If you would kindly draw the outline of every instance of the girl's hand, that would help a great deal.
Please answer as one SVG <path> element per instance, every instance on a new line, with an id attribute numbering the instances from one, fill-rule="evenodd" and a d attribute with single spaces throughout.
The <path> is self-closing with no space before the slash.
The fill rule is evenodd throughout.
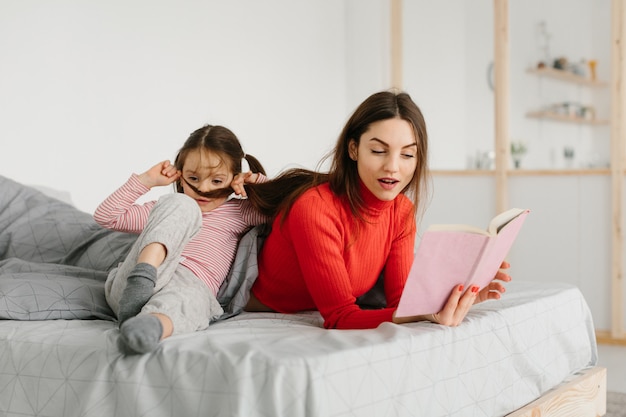
<path id="1" fill-rule="evenodd" d="M 236 175 L 233 179 L 231 183 L 231 188 L 234 190 L 235 194 L 245 197 L 247 196 L 244 186 L 244 184 L 248 184 L 257 182 L 258 177 L 258 173 L 247 172 L 245 173 L 240 173 Z"/>
<path id="2" fill-rule="evenodd" d="M 180 173 L 175 166 L 171 164 L 169 160 L 166 160 L 158 163 L 145 172 L 138 176 L 141 183 L 147 187 L 150 188 L 157 186 L 165 186 L 173 183 L 180 178 Z"/>

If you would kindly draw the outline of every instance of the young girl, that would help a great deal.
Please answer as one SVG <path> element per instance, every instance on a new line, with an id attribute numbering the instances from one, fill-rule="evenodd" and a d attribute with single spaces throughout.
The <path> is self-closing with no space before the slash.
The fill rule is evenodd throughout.
<path id="1" fill-rule="evenodd" d="M 244 154 L 236 135 L 225 127 L 207 125 L 192 133 L 178 153 L 173 166 L 169 161 L 162 161 L 140 175 L 135 174 L 96 209 L 94 216 L 97 223 L 106 228 L 140 235 L 123 263 L 109 273 L 105 286 L 106 300 L 119 318 L 122 348 L 129 353 L 143 353 L 155 350 L 160 340 L 174 334 L 187 333 L 207 328 L 211 319 L 219 316 L 223 311 L 216 298 L 217 291 L 227 275 L 235 255 L 239 238 L 252 226 L 268 221 L 247 199 L 227 197 L 233 192 L 246 197 L 243 183 L 252 184 L 266 181 L 263 168 L 256 158 Z M 159 200 L 139 205 L 133 203 L 153 187 L 172 184 L 176 186 L 177 193 L 162 196 Z M 242 158 L 248 162 L 251 172 L 242 173 Z M 254 190 L 248 191 L 253 196 Z"/>
<path id="2" fill-rule="evenodd" d="M 323 315 L 325 327 L 347 329 L 376 327 L 382 323 L 427 320 L 450 326 L 459 325 L 475 302 L 499 298 L 504 289 L 502 282 L 511 278 L 500 270 L 486 289 L 454 287 L 443 311 L 427 315 L 399 320 L 395 318 L 395 311 L 412 264 L 416 230 L 416 212 L 425 206 L 424 190 L 428 175 L 427 161 L 428 142 L 425 122 L 421 112 L 408 94 L 384 91 L 370 96 L 355 110 L 342 131 L 333 152 L 330 172 L 322 173 L 298 169 L 287 171 L 272 181 L 259 186 L 266 212 L 279 211 L 258 259 L 259 275 L 253 285 L 251 296 L 246 309 L 250 311 L 275 311 L 287 313 L 316 309 Z M 362 309 L 356 300 L 373 289 L 381 273 L 384 278 L 386 308 Z"/>

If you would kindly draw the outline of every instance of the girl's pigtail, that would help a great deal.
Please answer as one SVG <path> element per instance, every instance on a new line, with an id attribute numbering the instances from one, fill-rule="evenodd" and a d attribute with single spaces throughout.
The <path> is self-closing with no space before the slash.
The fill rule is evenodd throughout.
<path id="1" fill-rule="evenodd" d="M 261 173 L 265 175 L 266 175 L 266 172 L 264 168 L 258 159 L 251 155 L 247 154 L 243 157 L 248 163 L 251 172 L 256 173 Z"/>
<path id="2" fill-rule="evenodd" d="M 264 201 L 266 197 L 264 191 L 259 189 L 260 184 L 245 184 L 248 201 L 260 212 L 270 217 L 272 216 L 274 209 L 271 207 Z M 249 167 L 249 171 L 253 173 L 262 173 L 263 175 L 267 175 L 265 169 L 257 158 L 249 154 L 245 154 L 244 158 L 247 162 Z"/>

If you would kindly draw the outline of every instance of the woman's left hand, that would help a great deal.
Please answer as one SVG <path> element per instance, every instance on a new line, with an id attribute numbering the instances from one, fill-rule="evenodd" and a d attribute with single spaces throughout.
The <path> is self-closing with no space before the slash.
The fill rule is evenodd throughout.
<path id="1" fill-rule="evenodd" d="M 501 265 L 499 270 L 492 281 L 479 292 L 475 299 L 474 304 L 475 304 L 492 299 L 496 300 L 501 298 L 501 294 L 506 291 L 505 285 L 504 287 L 503 282 L 510 282 L 513 278 L 501 270 L 510 268 L 510 264 L 504 260 Z"/>

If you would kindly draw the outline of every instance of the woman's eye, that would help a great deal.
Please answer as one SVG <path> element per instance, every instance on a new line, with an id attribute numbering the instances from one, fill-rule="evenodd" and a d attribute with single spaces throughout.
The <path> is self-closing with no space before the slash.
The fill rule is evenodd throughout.
<path id="1" fill-rule="evenodd" d="M 408 158 L 413 158 L 416 156 L 413 154 L 402 154 L 403 157 Z"/>
<path id="2" fill-rule="evenodd" d="M 374 154 L 382 154 L 386 152 L 383 150 L 373 149 L 370 151 Z"/>

